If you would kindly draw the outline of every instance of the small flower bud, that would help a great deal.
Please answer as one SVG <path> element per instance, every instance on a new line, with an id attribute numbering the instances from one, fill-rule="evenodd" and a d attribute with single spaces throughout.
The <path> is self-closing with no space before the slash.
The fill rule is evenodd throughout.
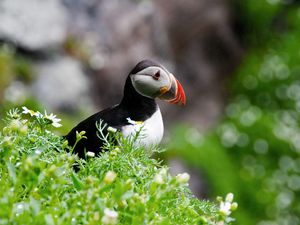
<path id="1" fill-rule="evenodd" d="M 163 176 L 159 173 L 155 175 L 154 178 L 154 182 L 158 184 L 163 184 L 164 183 Z"/>
<path id="2" fill-rule="evenodd" d="M 91 158 L 94 157 L 95 157 L 95 153 L 90 151 L 89 150 L 86 154 L 87 156 Z"/>
<path id="3" fill-rule="evenodd" d="M 20 127 L 19 131 L 21 135 L 26 135 L 28 131 L 28 129 L 27 125 L 24 125 Z"/>
<path id="4" fill-rule="evenodd" d="M 144 194 L 139 196 L 140 201 L 144 204 L 146 204 L 147 200 L 147 196 Z"/>
<path id="5" fill-rule="evenodd" d="M 100 215 L 99 212 L 95 212 L 93 216 L 93 218 L 96 222 L 97 221 L 100 219 Z"/>
<path id="6" fill-rule="evenodd" d="M 11 137 L 5 136 L 3 139 L 3 147 L 8 147 L 12 146 L 13 142 L 12 143 Z"/>
<path id="7" fill-rule="evenodd" d="M 126 179 L 125 186 L 127 190 L 128 188 L 128 190 L 132 189 L 134 185 L 134 181 L 132 179 L 128 179 L 127 181 Z"/>
<path id="8" fill-rule="evenodd" d="M 111 210 L 107 208 L 105 208 L 104 211 L 104 216 L 103 216 L 101 221 L 102 221 L 103 224 L 109 224 L 114 225 L 112 224 L 117 224 L 118 220 L 118 213 L 115 211 Z"/>
<path id="9" fill-rule="evenodd" d="M 76 140 L 81 140 L 83 138 L 87 138 L 83 135 L 87 132 L 84 131 L 82 131 L 80 132 L 76 131 Z"/>
<path id="10" fill-rule="evenodd" d="M 113 127 L 109 126 L 107 129 L 108 132 L 112 133 L 116 133 L 117 131 L 117 129 Z"/>
<path id="11" fill-rule="evenodd" d="M 108 171 L 105 176 L 104 178 L 104 182 L 107 184 L 111 184 L 116 179 L 117 175 L 114 171 Z"/>
<path id="12" fill-rule="evenodd" d="M 79 156 L 69 155 L 68 155 L 67 159 L 68 163 L 72 164 L 75 160 L 77 156 L 78 157 Z"/>
<path id="13" fill-rule="evenodd" d="M 222 202 L 223 200 L 224 199 L 220 196 L 217 196 L 216 200 L 219 202 Z"/>
<path id="14" fill-rule="evenodd" d="M 118 153 L 122 152 L 120 151 L 122 150 L 118 147 L 114 148 L 114 151 Z"/>
<path id="15" fill-rule="evenodd" d="M 230 207 L 231 211 L 235 211 L 238 207 L 238 203 L 237 202 L 233 202 L 231 205 L 231 209 Z"/>
<path id="16" fill-rule="evenodd" d="M 4 127 L 2 130 L 3 134 L 5 135 L 9 134 L 10 130 L 10 128 L 8 127 Z"/>
<path id="17" fill-rule="evenodd" d="M 68 145 L 68 140 L 65 140 L 62 145 L 62 148 L 65 149 Z"/>
<path id="18" fill-rule="evenodd" d="M 50 165 L 52 166 L 48 169 L 49 174 L 53 174 L 57 169 L 58 168 L 54 165 Z"/>
<path id="19" fill-rule="evenodd" d="M 232 202 L 234 197 L 233 193 L 228 193 L 226 196 L 225 201 L 228 202 Z"/>
<path id="20" fill-rule="evenodd" d="M 126 200 L 122 200 L 119 202 L 119 206 L 123 208 L 125 208 L 129 205 L 128 204 Z"/>
<path id="21" fill-rule="evenodd" d="M 86 134 L 86 131 L 81 131 L 79 134 L 82 136 Z"/>
<path id="22" fill-rule="evenodd" d="M 33 161 L 32 157 L 28 157 L 25 161 L 24 166 L 24 168 L 27 172 L 33 165 Z"/>
<path id="23" fill-rule="evenodd" d="M 11 121 L 9 125 L 10 129 L 13 131 L 18 131 L 20 128 L 22 124 L 20 124 L 22 123 L 18 120 L 15 119 Z"/>
<path id="24" fill-rule="evenodd" d="M 111 151 L 111 155 L 114 156 L 118 155 L 121 151 L 117 146 L 116 148 L 115 148 Z"/>
<path id="25" fill-rule="evenodd" d="M 42 150 L 40 149 L 36 149 L 34 152 L 35 154 L 39 156 L 40 155 L 42 154 Z"/>
<path id="26" fill-rule="evenodd" d="M 179 174 L 176 176 L 176 180 L 179 182 L 177 183 L 187 183 L 189 181 L 190 177 L 191 176 L 187 173 L 181 173 L 183 174 Z"/>
<path id="27" fill-rule="evenodd" d="M 88 184 L 92 184 L 94 181 L 93 177 L 92 176 L 88 176 L 86 179 L 86 181 Z"/>
<path id="28" fill-rule="evenodd" d="M 166 168 L 162 168 L 159 172 L 159 174 L 160 174 L 165 177 L 166 175 L 167 177 L 167 169 Z"/>

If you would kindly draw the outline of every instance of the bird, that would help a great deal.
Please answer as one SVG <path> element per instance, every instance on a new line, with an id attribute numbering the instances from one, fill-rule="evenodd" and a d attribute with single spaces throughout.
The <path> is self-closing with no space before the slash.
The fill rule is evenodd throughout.
<path id="1" fill-rule="evenodd" d="M 130 72 L 126 79 L 124 87 L 123 96 L 119 104 L 112 106 L 92 115 L 78 124 L 64 137 L 68 142 L 69 146 L 73 146 L 73 153 L 77 154 L 80 158 L 86 158 L 86 153 L 89 152 L 96 154 L 103 152 L 104 140 L 98 137 L 98 131 L 96 124 L 102 121 L 105 125 L 102 130 L 103 135 L 109 134 L 109 128 L 116 130 L 126 137 L 134 136 L 138 132 L 142 133 L 136 140 L 138 146 L 143 146 L 149 148 L 159 144 L 162 139 L 164 131 L 163 121 L 161 112 L 156 100 L 157 98 L 174 104 L 182 105 L 186 105 L 186 96 L 182 86 L 172 73 L 168 71 L 165 67 L 158 63 L 148 59 L 146 59 L 139 62 Z M 80 139 L 76 144 L 76 132 L 82 132 L 84 130 L 86 138 Z"/>

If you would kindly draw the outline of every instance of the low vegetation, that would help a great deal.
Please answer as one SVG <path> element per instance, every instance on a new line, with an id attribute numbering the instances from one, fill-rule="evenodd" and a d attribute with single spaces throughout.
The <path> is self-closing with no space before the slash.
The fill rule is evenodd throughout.
<path id="1" fill-rule="evenodd" d="M 87 152 L 85 161 L 72 154 L 72 149 L 62 138 L 51 131 L 60 125 L 60 121 L 55 115 L 51 114 L 36 112 L 23 107 L 22 111 L 16 109 L 8 112 L 4 127 L 0 135 L 0 224 L 140 224 L 231 224 L 234 219 L 230 217 L 232 211 L 237 208 L 237 203 L 233 202 L 233 194 L 229 193 L 225 199 L 218 197 L 214 203 L 204 200 L 199 200 L 192 195 L 188 187 L 189 174 L 184 173 L 173 176 L 169 174 L 167 166 L 162 166 L 161 162 L 150 157 L 151 153 L 160 151 L 156 148 L 149 151 L 134 146 L 134 139 L 125 139 L 112 129 L 110 136 L 103 136 L 99 128 L 99 137 L 107 140 L 105 148 L 109 149 L 98 157 L 91 152 Z M 77 133 L 77 141 L 84 137 L 84 132 Z M 109 141 L 111 137 L 117 138 L 118 143 L 114 144 Z"/>

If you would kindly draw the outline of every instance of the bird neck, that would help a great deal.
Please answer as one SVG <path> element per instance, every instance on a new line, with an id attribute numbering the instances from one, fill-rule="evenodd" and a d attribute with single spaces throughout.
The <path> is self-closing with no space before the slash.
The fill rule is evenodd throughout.
<path id="1" fill-rule="evenodd" d="M 132 110 L 147 114 L 151 113 L 151 114 L 155 112 L 157 108 L 157 103 L 156 105 L 155 99 L 143 96 L 136 91 L 132 84 L 132 82 L 129 76 L 128 75 L 125 85 L 123 98 L 120 104 L 121 105 L 125 107 L 130 111 L 132 111 Z"/>

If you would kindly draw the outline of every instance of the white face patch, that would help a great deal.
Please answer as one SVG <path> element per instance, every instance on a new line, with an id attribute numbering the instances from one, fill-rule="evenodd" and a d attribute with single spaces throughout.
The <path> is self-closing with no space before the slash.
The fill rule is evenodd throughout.
<path id="1" fill-rule="evenodd" d="M 130 75 L 132 83 L 137 92 L 144 96 L 148 97 L 153 98 L 157 97 L 161 88 L 164 87 L 169 87 L 171 84 L 171 77 L 170 73 L 160 67 L 152 66 L 144 69 L 135 74 Z M 158 72 L 159 73 L 159 77 L 155 77 L 155 76 Z"/>
<path id="2" fill-rule="evenodd" d="M 162 139 L 164 130 L 163 122 L 161 113 L 159 107 L 157 110 L 152 116 L 142 123 L 138 121 L 134 121 L 129 118 L 127 119 L 129 120 L 131 124 L 129 125 L 124 126 L 121 131 L 123 133 L 124 137 L 135 137 L 136 133 L 140 131 L 140 133 L 137 140 L 136 139 L 136 144 L 139 146 L 143 146 L 147 148 L 150 148 L 151 146 L 158 145 Z"/>

